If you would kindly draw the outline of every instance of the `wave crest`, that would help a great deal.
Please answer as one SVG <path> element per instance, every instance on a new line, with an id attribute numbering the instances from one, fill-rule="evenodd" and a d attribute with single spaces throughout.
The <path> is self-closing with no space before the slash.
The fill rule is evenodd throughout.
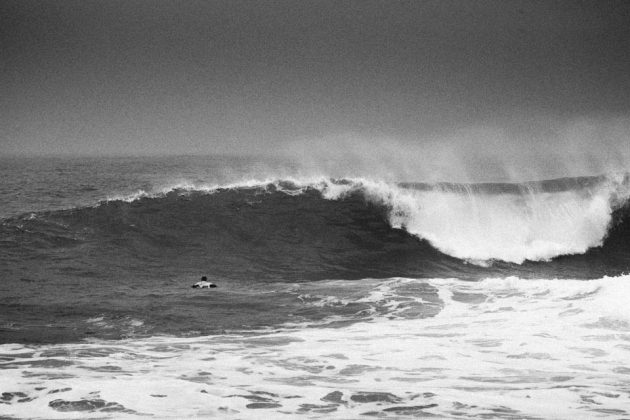
<path id="1" fill-rule="evenodd" d="M 331 179 L 327 178 L 250 181 L 227 185 L 178 185 L 149 193 L 143 192 L 127 197 L 114 197 L 93 207 L 42 213 L 5 222 L 8 237 L 13 237 L 29 248 L 76 246 L 88 242 L 94 249 L 82 246 L 94 256 L 123 261 L 130 267 L 141 266 L 148 260 L 164 258 L 190 268 L 209 266 L 227 277 L 255 275 L 271 278 L 304 279 L 409 276 L 429 277 L 501 274 L 501 269 L 514 270 L 513 264 L 522 264 L 521 272 L 536 271 L 532 264 L 545 264 L 545 269 L 573 276 L 586 265 L 597 270 L 592 275 L 614 274 L 630 269 L 628 251 L 628 180 L 601 177 L 518 184 L 395 184 L 361 178 Z M 580 260 L 560 261 L 557 257 L 571 255 Z M 16 235 L 17 230 L 31 232 L 29 237 Z"/>

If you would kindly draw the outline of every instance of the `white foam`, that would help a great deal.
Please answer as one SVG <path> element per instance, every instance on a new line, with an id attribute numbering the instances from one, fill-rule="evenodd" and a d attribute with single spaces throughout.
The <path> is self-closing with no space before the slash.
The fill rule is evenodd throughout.
<path id="1" fill-rule="evenodd" d="M 367 180 L 356 180 L 348 185 L 325 184 L 322 190 L 323 196 L 328 199 L 340 199 L 353 191 L 361 191 L 368 200 L 385 204 L 391 208 L 389 219 L 393 227 L 404 228 L 411 233 L 429 241 L 432 245 L 448 255 L 478 263 L 494 259 L 517 263 L 527 260 L 537 261 L 550 259 L 560 255 L 581 254 L 594 247 L 600 246 L 607 233 L 614 207 L 628 199 L 628 189 L 615 182 L 604 183 L 592 191 L 569 191 L 550 193 L 530 190 L 522 194 L 489 194 L 444 190 L 419 191 Z"/>
<path id="2" fill-rule="evenodd" d="M 157 198 L 162 197 L 172 192 L 189 193 L 195 192 L 213 194 L 220 190 L 250 189 L 259 188 L 264 190 L 268 190 L 269 186 L 273 186 L 276 190 L 292 195 L 302 193 L 305 188 L 313 186 L 322 185 L 325 180 L 321 177 L 299 178 L 285 177 L 283 178 L 246 178 L 230 183 L 214 183 L 210 184 L 201 182 L 194 183 L 183 181 L 173 183 L 154 188 L 148 191 L 142 189 L 133 193 L 112 195 L 107 197 L 105 201 L 119 201 L 132 202 L 144 198 Z M 295 188 L 285 188 L 289 184 L 295 186 Z"/>
<path id="3" fill-rule="evenodd" d="M 433 318 L 388 320 L 384 318 L 337 328 L 313 328 L 257 334 L 183 338 L 156 337 L 152 339 L 41 346 L 1 345 L 0 350 L 6 360 L 15 355 L 15 367 L 3 366 L 0 385 L 3 392 L 22 392 L 35 399 L 1 406 L 4 416 L 56 418 L 155 417 L 288 418 L 356 418 L 369 411 L 396 417 L 398 413 L 382 409 L 404 406 L 430 406 L 423 411 L 443 418 L 499 417 L 508 412 L 512 418 L 619 418 L 628 416 L 630 375 L 627 363 L 630 352 L 630 312 L 622 303 L 630 296 L 630 275 L 589 281 L 573 280 L 526 280 L 513 277 L 467 282 L 451 279 L 417 280 L 392 278 L 367 300 L 378 300 L 391 296 L 398 286 L 420 282 L 436 288 L 445 303 L 442 311 Z M 55 399 L 70 401 L 96 398 L 122 405 L 132 412 L 57 412 L 48 405 Z M 360 396 L 362 392 L 392 393 L 400 399 L 396 402 L 365 402 Z M 341 392 L 344 403 L 338 404 L 321 399 L 333 391 Z M 69 363 L 46 366 L 44 361 L 53 359 Z M 316 405 L 333 411 L 316 413 Z M 257 403 L 272 404 L 265 408 L 255 408 Z"/>

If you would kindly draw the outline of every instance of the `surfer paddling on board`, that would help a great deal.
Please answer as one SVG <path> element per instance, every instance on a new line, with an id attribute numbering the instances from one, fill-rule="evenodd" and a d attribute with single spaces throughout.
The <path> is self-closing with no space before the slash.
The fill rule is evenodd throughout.
<path id="1" fill-rule="evenodd" d="M 217 286 L 213 283 L 207 281 L 207 277 L 206 276 L 202 276 L 200 281 L 191 286 L 193 287 L 191 288 L 216 288 Z"/>

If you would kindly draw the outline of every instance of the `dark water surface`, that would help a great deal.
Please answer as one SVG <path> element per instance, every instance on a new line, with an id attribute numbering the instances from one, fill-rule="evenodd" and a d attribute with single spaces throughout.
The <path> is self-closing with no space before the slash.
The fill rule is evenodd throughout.
<path id="1" fill-rule="evenodd" d="M 351 307 L 321 306 L 304 310 L 302 296 L 309 287 L 329 295 L 330 280 L 359 280 L 343 293 L 367 294 L 373 285 L 361 278 L 456 278 L 473 281 L 487 277 L 516 276 L 523 278 L 596 278 L 619 275 L 630 270 L 628 203 L 620 199 L 611 207 L 606 235 L 599 245 L 579 255 L 560 255 L 541 261 L 524 261 L 520 264 L 496 259 L 481 264 L 452 256 L 403 226 L 393 227 L 397 200 L 387 193 L 375 200 L 368 186 L 356 180 L 327 180 L 327 185 L 269 177 L 268 173 L 288 171 L 273 167 L 274 163 L 224 157 L 191 158 L 113 158 L 103 159 L 21 158 L 2 160 L 0 251 L 0 292 L 0 342 L 45 342 L 74 341 L 90 337 L 111 338 L 156 334 L 193 335 L 262 328 L 296 321 L 315 321 L 335 315 L 348 315 L 350 320 L 361 320 L 375 309 L 368 304 Z M 402 191 L 432 192 L 465 197 L 527 197 L 535 187 L 538 194 L 559 194 L 574 191 L 587 201 L 607 179 L 602 177 L 567 179 L 526 184 L 399 184 Z M 203 295 L 188 287 L 203 274 L 220 287 Z M 333 199 L 325 195 L 334 188 L 348 188 L 346 193 Z M 230 186 L 233 182 L 253 178 L 260 181 L 246 181 Z"/>

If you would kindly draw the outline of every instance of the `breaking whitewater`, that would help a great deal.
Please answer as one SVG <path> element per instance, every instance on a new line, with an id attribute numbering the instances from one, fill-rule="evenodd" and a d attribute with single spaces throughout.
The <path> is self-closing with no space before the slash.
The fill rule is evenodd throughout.
<path id="1" fill-rule="evenodd" d="M 0 249 L 0 415 L 9 418 L 219 417 L 224 418 L 397 418 L 404 417 L 537 419 L 630 417 L 630 241 L 630 182 L 627 174 L 522 183 L 464 184 L 391 183 L 368 178 L 286 177 L 238 181 L 213 178 L 212 171 L 226 173 L 218 162 L 204 173 L 183 164 L 164 170 L 179 174 L 180 180 L 172 184 L 149 177 L 159 164 L 147 161 L 99 162 L 93 165 L 61 160 L 38 166 L 40 186 L 19 186 L 30 162 L 5 166 Z M 202 274 L 219 287 L 212 289 L 189 288 Z"/>

